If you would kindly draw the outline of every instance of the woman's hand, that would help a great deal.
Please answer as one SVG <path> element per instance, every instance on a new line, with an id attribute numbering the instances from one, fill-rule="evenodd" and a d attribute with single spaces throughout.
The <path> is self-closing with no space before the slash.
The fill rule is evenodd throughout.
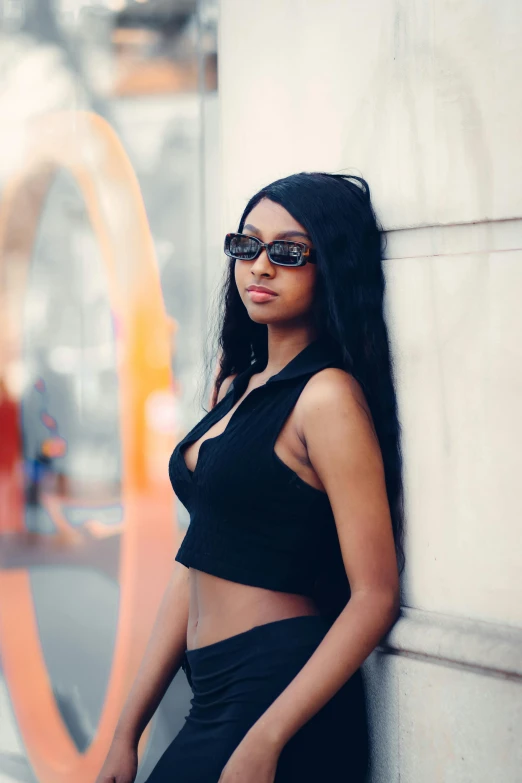
<path id="1" fill-rule="evenodd" d="M 269 742 L 264 741 L 253 732 L 247 734 L 234 751 L 222 771 L 218 783 L 274 783 L 277 765 L 281 749 Z"/>
<path id="2" fill-rule="evenodd" d="M 120 737 L 115 737 L 111 745 L 109 752 L 102 768 L 96 780 L 96 783 L 134 783 L 137 774 L 138 764 L 138 758 L 137 749 L 132 742 Z"/>

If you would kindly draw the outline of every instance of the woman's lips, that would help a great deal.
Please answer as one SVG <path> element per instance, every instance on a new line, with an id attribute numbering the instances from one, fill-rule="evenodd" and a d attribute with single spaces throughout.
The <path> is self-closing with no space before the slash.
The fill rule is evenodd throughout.
<path id="1" fill-rule="evenodd" d="M 264 292 L 253 290 L 246 291 L 253 302 L 260 303 L 269 301 L 276 298 L 277 294 L 272 294 Z"/>

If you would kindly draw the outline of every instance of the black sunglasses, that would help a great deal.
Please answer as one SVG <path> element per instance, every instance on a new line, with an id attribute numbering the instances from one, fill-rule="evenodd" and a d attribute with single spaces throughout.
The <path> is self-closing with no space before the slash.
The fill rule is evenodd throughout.
<path id="1" fill-rule="evenodd" d="M 302 266 L 308 262 L 316 264 L 316 250 L 303 243 L 284 240 L 276 240 L 268 243 L 264 243 L 256 237 L 239 233 L 228 233 L 225 238 L 224 249 L 225 254 L 232 258 L 242 260 L 255 260 L 265 247 L 269 259 L 273 264 L 290 267 Z"/>

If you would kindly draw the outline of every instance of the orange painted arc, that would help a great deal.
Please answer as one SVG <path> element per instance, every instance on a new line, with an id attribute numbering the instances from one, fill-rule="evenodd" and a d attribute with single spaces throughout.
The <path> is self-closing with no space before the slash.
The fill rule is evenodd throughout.
<path id="1" fill-rule="evenodd" d="M 170 325 L 165 310 L 151 234 L 137 178 L 116 133 L 102 117 L 89 112 L 60 112 L 40 117 L 32 128 L 25 169 L 5 187 L 0 205 L 0 264 L 24 265 L 16 294 L 20 305 L 25 294 L 26 276 L 39 217 L 54 174 L 62 167 L 73 176 L 83 198 L 104 263 L 110 304 L 120 323 L 117 340 L 117 365 L 123 465 L 122 498 L 124 513 L 120 555 L 120 611 L 111 672 L 96 736 L 84 754 L 79 752 L 72 741 L 55 702 L 40 643 L 31 592 L 29 573 L 23 569 L 0 570 L 0 647 L 2 663 L 14 711 L 30 763 L 40 783 L 93 783 L 108 750 L 114 727 L 144 651 L 158 607 L 170 574 L 179 536 L 173 522 L 173 497 L 167 474 L 159 479 L 150 475 L 146 457 L 148 424 L 144 406 L 152 393 L 173 391 L 170 364 Z M 21 306 L 19 317 L 6 355 L 21 354 Z M 9 519 L 7 532 L 24 532 L 22 506 Z M 18 229 L 22 218 L 24 224 L 22 235 Z M 148 736 L 143 734 L 140 752 Z M 0 531 L 6 533 L 6 521 Z"/>

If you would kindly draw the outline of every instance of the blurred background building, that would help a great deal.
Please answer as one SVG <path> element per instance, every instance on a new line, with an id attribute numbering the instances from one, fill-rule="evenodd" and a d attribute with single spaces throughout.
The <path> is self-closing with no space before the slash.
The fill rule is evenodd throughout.
<path id="1" fill-rule="evenodd" d="M 283 0 L 0 0 L 0 783 L 93 783 L 118 713 L 135 671 L 187 520 L 168 485 L 167 460 L 175 442 L 199 417 L 209 381 L 202 366 L 223 264 L 221 234 L 235 226 L 246 200 L 264 183 L 299 170 L 345 171 L 366 177 L 387 236 L 387 304 L 404 434 L 407 534 L 402 616 L 385 642 L 365 663 L 373 741 L 372 783 L 522 783 L 522 639 L 520 454 L 522 179 L 520 99 L 522 7 L 516 2 L 416 0 L 354 2 Z M 189 692 L 183 673 L 175 678 L 142 744 L 141 783 L 189 710 Z"/>
<path id="2" fill-rule="evenodd" d="M 179 533 L 188 523 L 185 510 L 168 491 L 167 459 L 176 439 L 198 419 L 205 382 L 202 361 L 211 290 L 222 272 L 219 230 L 219 137 L 217 77 L 217 0 L 0 0 L 0 333 L 0 642 L 0 781 L 92 781 L 116 711 L 129 683 L 172 561 Z M 177 678 L 159 711 L 140 776 L 145 776 L 187 710 L 188 692 L 183 676 Z M 143 332 L 142 322 L 150 308 L 159 312 L 152 332 Z M 136 561 L 147 540 L 153 542 L 143 567 Z M 32 697 L 24 688 L 33 672 Z M 138 593 L 140 586 L 152 593 L 144 600 Z M 148 346 L 140 345 L 140 334 L 148 334 Z"/>

